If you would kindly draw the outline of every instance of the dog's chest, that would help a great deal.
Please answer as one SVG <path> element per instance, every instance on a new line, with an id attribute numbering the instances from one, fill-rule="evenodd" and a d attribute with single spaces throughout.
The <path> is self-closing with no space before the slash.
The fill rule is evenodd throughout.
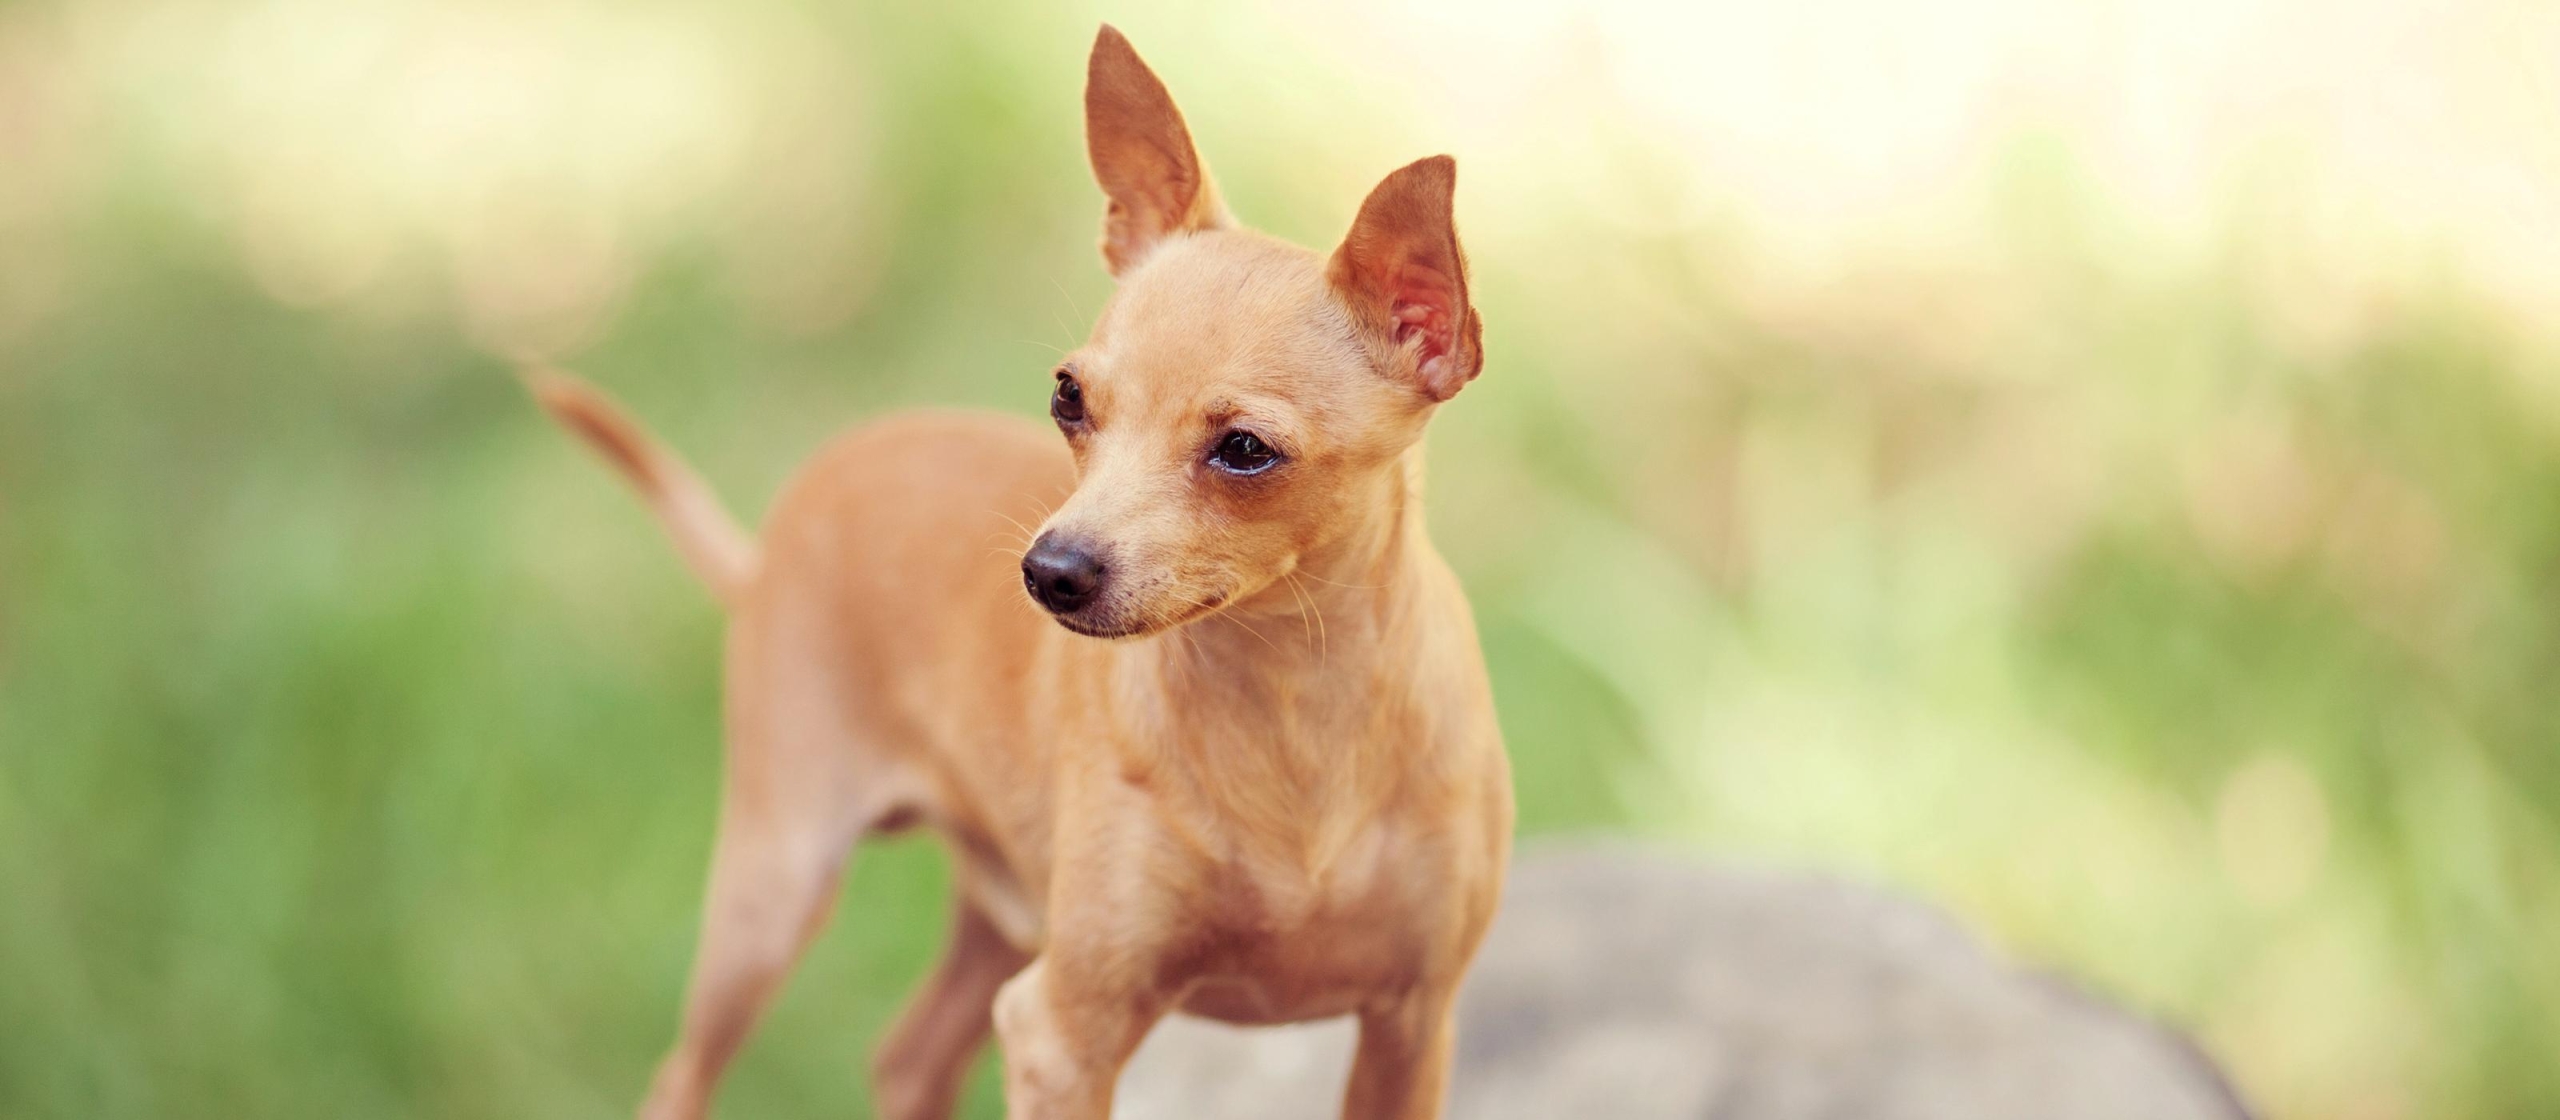
<path id="1" fill-rule="evenodd" d="M 1201 921 L 1203 947 L 1197 981 L 1183 1006 L 1192 1013 L 1242 1023 L 1288 1022 L 1340 1014 L 1355 1009 L 1364 999 L 1406 984 L 1448 917 L 1434 865 L 1434 847 L 1392 821 L 1360 830 L 1327 862 L 1306 866 L 1275 858 L 1241 858 L 1224 868 Z"/>

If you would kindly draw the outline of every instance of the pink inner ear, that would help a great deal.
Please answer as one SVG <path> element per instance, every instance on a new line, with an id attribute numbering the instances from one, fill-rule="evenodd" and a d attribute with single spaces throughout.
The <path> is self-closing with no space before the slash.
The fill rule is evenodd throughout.
<path id="1" fill-rule="evenodd" d="M 1448 355 L 1455 347 L 1457 294 L 1445 273 L 1410 260 L 1398 269 L 1392 289 L 1392 311 L 1395 341 L 1401 346 L 1412 340 L 1420 339 L 1419 360 L 1426 361 Z"/>

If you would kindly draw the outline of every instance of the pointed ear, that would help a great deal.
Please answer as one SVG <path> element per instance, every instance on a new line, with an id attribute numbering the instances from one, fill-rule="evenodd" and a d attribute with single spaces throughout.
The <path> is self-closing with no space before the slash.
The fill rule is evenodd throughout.
<path id="1" fill-rule="evenodd" d="M 1453 224 L 1454 160 L 1446 155 L 1422 159 L 1389 175 L 1370 194 L 1328 268 L 1331 282 L 1375 344 L 1391 352 L 1386 368 L 1434 401 L 1445 401 L 1476 376 L 1481 366 L 1481 326 L 1468 298 L 1466 266 Z"/>
<path id="2" fill-rule="evenodd" d="M 1170 234 L 1233 226 L 1193 146 L 1187 129 L 1167 90 L 1122 34 L 1106 23 L 1100 30 L 1090 55 L 1085 103 L 1089 155 L 1097 180 L 1108 198 L 1101 249 L 1112 275 L 1122 276 Z"/>

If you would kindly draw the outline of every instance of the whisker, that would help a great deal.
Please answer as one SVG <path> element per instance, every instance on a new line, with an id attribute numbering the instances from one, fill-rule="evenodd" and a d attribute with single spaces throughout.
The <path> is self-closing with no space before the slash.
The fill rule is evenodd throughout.
<path id="1" fill-rule="evenodd" d="M 1280 648 L 1239 616 L 1234 614 L 1227 614 L 1220 617 L 1244 629 L 1276 653 L 1282 652 Z"/>
<path id="2" fill-rule="evenodd" d="M 1030 527 L 1025 525 L 1017 519 L 999 509 L 989 511 L 1003 519 L 1016 530 L 1020 533 L 1026 544 L 1036 538 L 1036 532 Z"/>
<path id="3" fill-rule="evenodd" d="M 1308 644 L 1314 644 L 1315 638 L 1312 623 L 1308 616 L 1306 600 L 1301 586 L 1284 571 L 1283 578 L 1289 580 L 1289 585 L 1292 591 L 1293 601 L 1296 605 L 1300 614 L 1304 639 Z"/>
<path id="4" fill-rule="evenodd" d="M 1296 573 L 1309 580 L 1335 587 L 1356 590 L 1383 590 L 1386 585 L 1362 585 L 1343 583 L 1323 578 L 1310 572 L 1301 571 Z"/>
<path id="5" fill-rule="evenodd" d="M 1298 573 L 1293 572 L 1288 574 L 1292 582 L 1292 586 L 1305 596 L 1307 603 L 1312 607 L 1315 617 L 1320 646 L 1320 669 L 1329 663 L 1329 630 L 1322 610 L 1321 603 L 1311 592 L 1306 592 L 1297 582 Z"/>
<path id="6" fill-rule="evenodd" d="M 1088 318 L 1064 285 L 1054 274 L 1050 279 L 1053 287 L 1067 304 L 1070 311 L 1080 320 Z M 1063 324 L 1070 339 L 1075 335 L 1071 325 Z M 1053 319 L 1057 316 L 1053 308 Z"/>
<path id="7" fill-rule="evenodd" d="M 1029 617 L 1037 621 L 1044 622 L 1051 621 L 1045 611 L 1040 608 L 1025 594 L 1007 594 L 1006 598 L 1013 604 L 1015 609 L 1027 612 Z"/>

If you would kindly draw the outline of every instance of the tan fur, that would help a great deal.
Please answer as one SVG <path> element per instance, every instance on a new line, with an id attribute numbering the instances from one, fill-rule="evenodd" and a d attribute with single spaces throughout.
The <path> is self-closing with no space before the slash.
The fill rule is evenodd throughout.
<path id="1" fill-rule="evenodd" d="M 1449 1004 L 1497 902 L 1512 824 L 1509 779 L 1469 610 L 1421 522 L 1419 437 L 1434 406 L 1475 373 L 1476 329 L 1449 215 L 1445 158 L 1398 171 L 1363 210 L 1353 239 L 1394 250 L 1320 255 L 1232 227 L 1161 84 L 1108 27 L 1095 46 L 1086 107 L 1096 172 L 1110 197 L 1104 252 L 1121 286 L 1065 369 L 1084 387 L 1088 421 L 1060 435 L 1017 419 L 923 414 L 873 423 L 829 445 L 788 485 L 762 531 L 762 556 L 687 497 L 698 484 L 591 389 L 552 376 L 535 383 L 546 406 L 633 478 L 734 613 L 728 644 L 727 781 L 700 946 L 681 1033 L 641 1114 L 662 1119 L 703 1115 L 717 1077 L 825 915 L 848 848 L 862 836 L 919 822 L 946 840 L 957 865 L 956 931 L 947 956 L 873 1062 L 880 1114 L 893 1120 L 945 1117 L 989 1028 L 1002 1034 L 1012 1120 L 1103 1120 L 1120 1067 L 1157 1018 L 1175 1009 L 1251 1024 L 1357 1014 L 1362 1037 L 1343 1115 L 1360 1120 L 1438 1116 L 1451 1050 Z M 1034 525 L 1107 545 L 1111 579 L 1081 627 L 1118 640 L 1070 634 L 1025 597 L 1019 564 Z M 1230 478 L 1203 463 L 1207 447 L 1245 423 L 1288 456 L 1265 476 Z"/>

